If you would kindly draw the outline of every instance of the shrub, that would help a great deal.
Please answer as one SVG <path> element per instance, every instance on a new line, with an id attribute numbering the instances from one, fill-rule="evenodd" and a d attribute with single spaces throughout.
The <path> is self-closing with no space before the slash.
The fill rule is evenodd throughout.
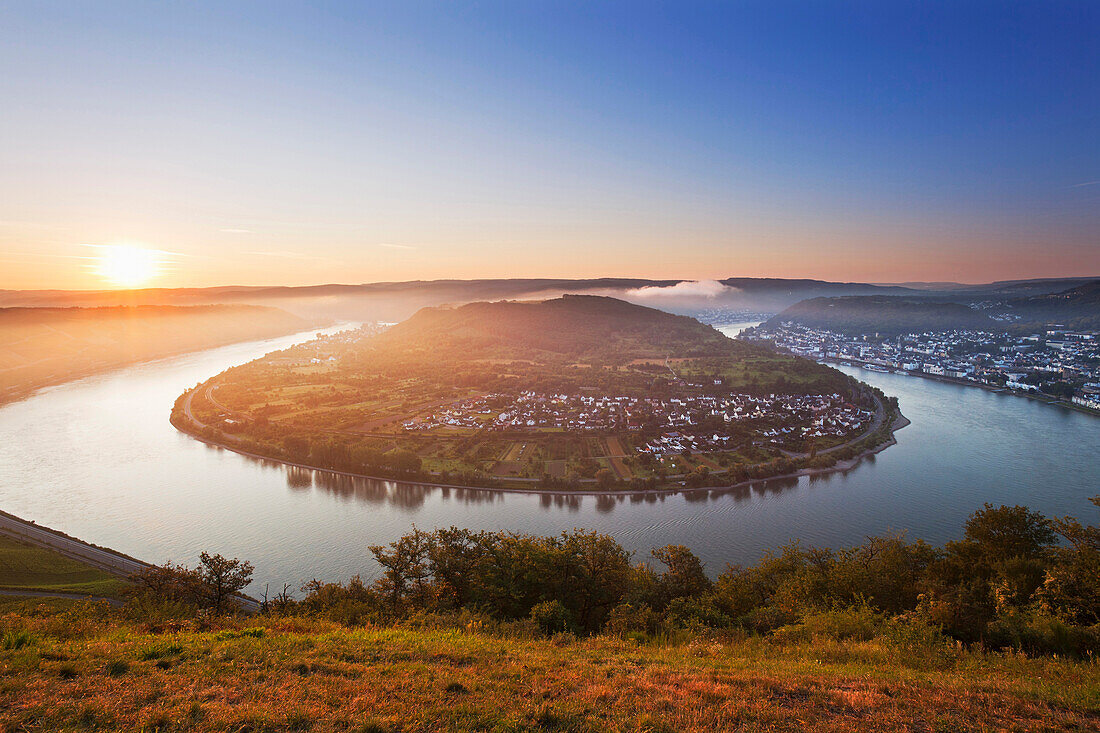
<path id="1" fill-rule="evenodd" d="M 658 629 L 661 618 L 645 603 L 636 604 L 624 603 L 615 607 L 610 614 L 605 629 L 607 633 L 622 636 L 629 636 L 633 634 L 639 634 L 643 636 L 655 634 Z"/>
<path id="2" fill-rule="evenodd" d="M 807 613 L 796 623 L 781 627 L 773 632 L 774 638 L 785 641 L 807 641 L 819 638 L 826 638 L 838 640 L 854 639 L 864 641 L 875 637 L 883 621 L 882 617 L 865 605 Z"/>
<path id="3" fill-rule="evenodd" d="M 543 632 L 549 635 L 561 632 L 571 632 L 574 628 L 574 621 L 568 609 L 558 600 L 540 602 L 531 608 L 530 619 L 535 622 Z"/>

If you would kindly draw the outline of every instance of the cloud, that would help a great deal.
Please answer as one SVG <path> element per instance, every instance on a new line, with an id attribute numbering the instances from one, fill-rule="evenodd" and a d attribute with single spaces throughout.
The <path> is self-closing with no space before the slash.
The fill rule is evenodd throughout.
<path id="1" fill-rule="evenodd" d="M 401 244 L 387 243 L 379 243 L 378 247 L 379 246 L 387 248 L 405 250 L 413 250 L 417 248 L 414 246 Z"/>
<path id="2" fill-rule="evenodd" d="M 699 281 L 683 281 L 671 286 L 649 286 L 630 290 L 625 293 L 627 297 L 643 300 L 654 300 L 696 298 L 712 299 L 724 294 L 734 292 L 738 289 L 723 284 L 715 280 L 703 280 Z"/>
<path id="3" fill-rule="evenodd" d="M 254 256 L 274 257 L 279 258 L 302 260 L 327 260 L 330 258 L 320 257 L 304 253 L 289 251 L 248 251 L 243 254 Z"/>

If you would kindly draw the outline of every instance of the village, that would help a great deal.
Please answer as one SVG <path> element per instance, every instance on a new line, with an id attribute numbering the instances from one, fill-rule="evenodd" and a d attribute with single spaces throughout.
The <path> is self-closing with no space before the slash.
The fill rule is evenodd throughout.
<path id="1" fill-rule="evenodd" d="M 785 322 L 775 327 L 755 329 L 742 338 L 766 340 L 797 355 L 817 360 L 858 365 L 873 371 L 893 372 L 949 379 L 995 388 L 1044 394 L 1066 400 L 1081 407 L 1100 411 L 1100 338 L 1097 334 L 1052 328 L 1040 333 L 1021 335 L 964 330 L 904 334 L 894 338 L 874 339 L 867 336 L 854 336 Z"/>
<path id="2" fill-rule="evenodd" d="M 491 394 L 460 401 L 433 413 L 404 421 L 403 429 L 410 432 L 455 429 L 495 431 L 584 431 L 597 432 L 639 431 L 658 436 L 638 445 L 638 451 L 658 455 L 690 451 L 709 451 L 727 449 L 735 438 L 730 426 L 740 424 L 756 432 L 752 437 L 759 443 L 786 443 L 792 439 L 849 437 L 862 431 L 874 417 L 872 412 L 847 403 L 840 395 L 777 395 L 755 396 L 736 394 L 721 396 L 704 395 L 663 398 L 546 394 L 524 391 L 516 395 Z"/>

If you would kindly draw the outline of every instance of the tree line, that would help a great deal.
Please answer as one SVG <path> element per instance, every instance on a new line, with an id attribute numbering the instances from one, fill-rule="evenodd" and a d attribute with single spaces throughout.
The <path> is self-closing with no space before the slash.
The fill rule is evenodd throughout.
<path id="1" fill-rule="evenodd" d="M 986 506 L 968 517 L 962 538 L 939 547 L 893 535 L 871 537 L 859 545 L 838 550 L 790 544 L 747 567 L 731 565 L 713 579 L 692 550 L 679 544 L 653 550 L 647 562 L 639 563 L 612 537 L 579 529 L 551 537 L 456 528 L 416 530 L 389 544 L 368 547 L 382 573 L 369 585 L 357 577 L 346 583 L 308 582 L 297 600 L 286 585 L 280 594 L 262 601 L 262 613 L 317 616 L 348 624 L 390 624 L 418 618 L 472 616 L 498 623 L 526 625 L 542 632 L 584 635 L 610 633 L 643 637 L 683 629 L 707 634 L 735 630 L 766 635 L 869 636 L 889 632 L 913 638 L 949 640 L 1038 653 L 1089 655 L 1100 651 L 1100 528 L 1069 518 L 1050 518 L 1022 506 Z M 247 585 L 253 569 L 247 563 L 204 554 L 198 569 L 169 566 L 151 569 L 137 578 L 137 592 L 149 609 L 164 601 L 219 613 L 233 609 L 228 599 Z M 1099 508 L 1100 496 L 1090 499 Z"/>

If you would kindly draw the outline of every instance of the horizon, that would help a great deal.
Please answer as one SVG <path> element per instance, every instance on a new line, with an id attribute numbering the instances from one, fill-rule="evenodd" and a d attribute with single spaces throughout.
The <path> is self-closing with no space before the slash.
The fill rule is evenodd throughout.
<path id="1" fill-rule="evenodd" d="M 131 2 L 104 7 L 30 4 L 7 7 L 0 90 L 15 103 L 0 122 L 0 288 L 74 290 L 287 285 L 453 279 L 637 277 L 709 280 L 744 271 L 756 277 L 878 283 L 939 282 L 977 283 L 1055 277 L 1100 269 L 1100 140 L 1094 133 L 1100 106 L 1100 51 L 1093 41 L 1100 11 L 1093 3 L 910 6 L 753 4 L 730 8 L 705 3 L 571 6 L 355 4 L 284 8 L 276 18 L 259 5 L 154 7 Z"/>
<path id="2" fill-rule="evenodd" d="M 880 287 L 943 286 L 977 287 L 1000 284 L 1092 280 L 1100 281 L 1100 275 L 1063 275 L 1059 276 L 964 282 L 956 281 L 917 281 L 863 282 L 849 279 L 831 280 L 815 277 L 771 277 L 744 275 L 736 275 L 703 280 L 676 277 L 650 278 L 606 275 L 581 278 L 549 276 L 511 277 L 423 278 L 404 280 L 386 280 L 359 282 L 317 282 L 292 285 L 281 283 L 261 283 L 257 284 L 227 283 L 210 285 L 173 287 L 152 285 L 141 287 L 110 286 L 68 289 L 64 288 L 0 288 L 0 291 L 29 293 L 54 291 L 72 293 L 136 293 L 152 291 L 215 290 L 239 288 L 244 289 L 272 289 L 276 288 L 301 289 L 332 287 L 365 287 L 375 285 L 427 284 L 448 282 L 463 283 L 505 281 L 525 282 L 552 281 L 582 282 L 603 281 L 633 281 L 656 282 L 668 281 L 687 284 L 720 283 L 725 280 L 772 280 L 798 282 L 818 282 L 836 284 L 871 285 Z M 706 295 L 697 297 L 706 300 Z"/>

